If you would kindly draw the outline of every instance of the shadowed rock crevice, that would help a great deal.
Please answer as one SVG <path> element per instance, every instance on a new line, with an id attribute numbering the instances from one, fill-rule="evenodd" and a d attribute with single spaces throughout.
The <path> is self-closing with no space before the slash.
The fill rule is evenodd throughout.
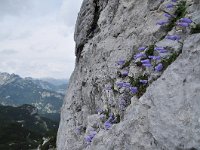
<path id="1" fill-rule="evenodd" d="M 103 0 L 98 0 L 88 1 L 84 0 L 86 1 L 83 1 L 82 8 L 88 8 L 86 9 L 85 9 L 80 13 L 76 24 L 77 24 L 75 32 L 75 36 L 74 36 L 76 44 L 76 58 L 77 56 L 76 62 L 79 62 L 80 56 L 81 58 L 81 53 L 83 50 L 85 44 L 89 42 L 88 41 L 94 37 L 94 35 L 101 31 L 98 25 L 98 22 L 101 12 L 106 6 L 108 2 L 108 0 L 102 1 Z"/>
<path id="2" fill-rule="evenodd" d="M 94 37 L 94 34 L 99 32 L 100 30 L 99 25 L 98 27 L 98 22 L 101 10 L 100 6 L 100 2 L 99 1 L 101 0 L 94 0 L 94 8 L 95 6 L 94 10 L 95 8 L 94 13 L 94 17 L 92 22 L 91 27 L 87 32 L 87 36 L 88 40 Z"/>

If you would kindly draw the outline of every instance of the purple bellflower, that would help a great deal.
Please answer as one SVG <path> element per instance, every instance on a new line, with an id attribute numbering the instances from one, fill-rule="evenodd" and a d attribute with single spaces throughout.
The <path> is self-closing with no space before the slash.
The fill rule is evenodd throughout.
<path id="1" fill-rule="evenodd" d="M 155 65 L 155 70 L 159 72 L 160 71 L 162 71 L 163 67 L 162 63 L 159 63 L 156 67 Z"/>
<path id="2" fill-rule="evenodd" d="M 165 53 L 169 52 L 165 49 L 161 50 L 159 50 L 159 53 Z"/>
<path id="3" fill-rule="evenodd" d="M 113 123 L 113 122 L 115 118 L 113 113 L 110 113 L 108 120 L 109 122 Z"/>
<path id="4" fill-rule="evenodd" d="M 129 71 L 127 70 L 123 70 L 122 72 L 121 70 L 121 75 L 126 76 L 128 76 Z"/>
<path id="5" fill-rule="evenodd" d="M 116 85 L 120 88 L 122 88 L 124 83 L 125 82 L 117 82 Z"/>
<path id="6" fill-rule="evenodd" d="M 169 9 L 174 7 L 174 5 L 172 4 L 167 4 L 166 7 L 167 8 Z"/>
<path id="7" fill-rule="evenodd" d="M 155 47 L 154 50 L 158 51 L 166 49 L 163 47 Z"/>
<path id="8" fill-rule="evenodd" d="M 143 63 L 145 64 L 141 64 L 145 67 L 151 67 L 153 65 L 149 63 Z"/>
<path id="9" fill-rule="evenodd" d="M 177 41 L 181 39 L 181 37 L 177 35 L 170 35 L 166 36 L 166 40 L 167 39 L 175 41 L 177 40 Z"/>
<path id="10" fill-rule="evenodd" d="M 100 109 L 98 109 L 95 111 L 99 114 L 103 113 L 103 110 L 99 108 Z"/>
<path id="11" fill-rule="evenodd" d="M 121 66 L 125 64 L 125 60 L 119 60 L 118 62 L 117 60 L 117 65 L 120 65 Z"/>
<path id="12" fill-rule="evenodd" d="M 125 82 L 123 83 L 123 87 L 128 88 L 132 85 L 129 84 L 131 83 Z"/>
<path id="13" fill-rule="evenodd" d="M 161 20 L 157 22 L 156 25 L 161 25 L 162 26 L 168 24 L 168 21 L 166 20 Z"/>
<path id="14" fill-rule="evenodd" d="M 93 138 L 94 138 L 97 133 L 96 131 L 92 131 L 92 133 L 91 131 L 89 135 L 85 137 L 85 142 L 89 144 L 90 143 L 91 143 Z"/>
<path id="15" fill-rule="evenodd" d="M 138 50 L 140 51 L 144 51 L 147 47 L 139 47 Z"/>
<path id="16" fill-rule="evenodd" d="M 132 94 L 136 94 L 138 92 L 138 88 L 136 87 L 130 87 L 130 91 Z"/>
<path id="17" fill-rule="evenodd" d="M 164 13 L 164 16 L 168 18 L 171 18 L 173 16 L 167 13 Z"/>
<path id="18" fill-rule="evenodd" d="M 189 24 L 193 22 L 190 18 L 182 18 L 178 21 L 188 23 Z"/>
<path id="19" fill-rule="evenodd" d="M 146 60 L 141 60 L 141 63 L 146 64 L 150 64 L 150 60 L 148 59 L 144 59 Z"/>
<path id="20" fill-rule="evenodd" d="M 139 53 L 135 55 L 134 58 L 135 59 L 142 58 L 140 57 L 145 57 L 147 56 L 143 53 Z"/>
<path id="21" fill-rule="evenodd" d="M 108 121 L 106 121 L 104 124 L 106 130 L 107 130 L 113 125 Z"/>
<path id="22" fill-rule="evenodd" d="M 173 2 L 177 2 L 177 0 L 170 0 Z"/>
<path id="23" fill-rule="evenodd" d="M 89 135 L 85 137 L 85 142 L 88 143 L 92 142 L 92 139 Z"/>
<path id="24" fill-rule="evenodd" d="M 148 80 L 140 80 L 140 83 L 145 84 L 149 83 L 148 82 Z"/>
<path id="25" fill-rule="evenodd" d="M 175 24 L 179 25 L 177 26 L 185 27 L 189 27 L 189 23 L 183 22 L 179 22 Z"/>
<path id="26" fill-rule="evenodd" d="M 106 115 L 102 114 L 98 117 L 101 119 L 103 119 L 105 116 Z"/>
<path id="27" fill-rule="evenodd" d="M 161 58 L 161 56 L 147 56 L 151 59 L 156 60 L 160 60 Z"/>

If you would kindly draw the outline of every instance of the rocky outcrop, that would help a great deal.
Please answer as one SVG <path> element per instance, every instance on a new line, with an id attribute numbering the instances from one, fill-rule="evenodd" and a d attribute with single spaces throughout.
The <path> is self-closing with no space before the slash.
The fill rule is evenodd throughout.
<path id="1" fill-rule="evenodd" d="M 200 22 L 200 2 L 196 0 L 179 1 L 159 0 L 105 0 L 84 0 L 77 21 L 75 35 L 77 60 L 75 69 L 71 77 L 66 97 L 62 108 L 61 119 L 57 140 L 57 146 L 58 150 L 132 150 L 170 150 L 175 149 L 179 150 L 200 149 L 200 113 L 199 109 L 200 103 L 200 35 L 198 26 Z M 144 53 L 148 59 L 151 55 L 160 56 L 162 60 L 151 60 L 151 67 L 145 67 L 141 63 L 141 59 L 132 59 L 138 52 L 139 47 L 145 47 Z M 187 27 L 180 27 L 175 24 L 183 17 L 191 18 L 193 22 Z M 165 25 L 160 26 L 158 22 L 164 18 L 163 13 L 166 13 L 172 17 Z M 163 53 L 156 51 L 156 47 L 162 47 L 168 50 Z M 141 79 L 149 81 L 146 85 L 139 83 Z M 176 35 L 178 39 L 170 40 L 170 35 Z M 175 5 L 169 9 L 165 7 L 169 4 Z M 162 68 L 160 71 L 157 65 L 162 64 Z M 134 91 L 134 87 L 137 87 L 137 92 Z M 123 82 L 122 87 L 119 86 Z"/>

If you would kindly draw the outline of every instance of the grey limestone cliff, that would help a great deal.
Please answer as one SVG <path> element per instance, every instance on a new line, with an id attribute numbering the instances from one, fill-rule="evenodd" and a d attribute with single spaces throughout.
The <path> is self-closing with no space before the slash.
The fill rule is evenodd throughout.
<path id="1" fill-rule="evenodd" d="M 76 65 L 70 80 L 66 97 L 62 108 L 61 117 L 57 140 L 57 149 L 60 150 L 200 150 L 200 32 L 200 0 L 185 0 L 187 1 L 175 0 L 84 0 L 77 20 L 75 33 L 76 51 Z M 147 57 L 143 61 L 153 55 L 155 55 L 162 58 L 157 60 L 152 58 L 151 63 L 149 67 L 143 67 L 146 65 L 141 63 L 141 58 L 135 59 L 139 47 L 145 47 L 143 54 Z M 192 23 L 184 24 L 180 19 L 185 17 L 192 19 Z M 160 25 L 159 20 L 165 20 L 166 15 L 169 18 L 167 22 Z M 167 51 L 157 53 L 156 49 L 162 48 Z M 149 82 L 145 84 L 139 83 L 142 79 Z M 157 64 L 163 64 L 159 70 Z M 137 87 L 137 91 L 134 91 L 134 87 Z"/>

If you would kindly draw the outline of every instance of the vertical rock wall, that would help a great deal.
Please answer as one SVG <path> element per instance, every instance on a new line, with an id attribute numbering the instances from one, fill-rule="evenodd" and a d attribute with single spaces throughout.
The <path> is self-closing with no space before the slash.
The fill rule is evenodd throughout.
<path id="1" fill-rule="evenodd" d="M 75 33 L 76 51 L 76 65 L 72 75 L 61 113 L 61 120 L 57 140 L 57 146 L 58 150 L 85 150 L 147 150 L 200 149 L 200 40 L 200 36 L 198 25 L 200 22 L 200 0 L 192 0 L 172 2 L 169 0 L 84 0 L 77 20 Z M 152 67 L 147 67 L 142 66 L 139 59 L 133 59 L 141 46 L 148 47 L 142 52 L 149 57 L 153 55 L 161 56 L 162 60 L 151 60 Z M 177 22 L 182 17 L 191 18 L 193 22 L 188 28 L 177 27 L 175 21 Z M 169 22 L 164 26 L 156 25 L 159 20 L 165 20 L 164 12 L 173 16 Z M 130 85 L 138 88 L 138 92 L 135 94 L 128 91 L 132 88 L 119 87 L 120 82 L 132 84 Z M 164 53 L 159 53 L 153 50 L 155 47 L 164 47 L 168 51 Z M 170 35 L 176 35 L 180 36 L 180 40 L 170 40 L 166 38 Z M 142 85 L 137 82 L 140 79 L 148 79 L 147 85 Z M 155 67 L 160 63 L 164 64 L 161 71 L 155 71 Z M 122 65 L 115 65 L 120 60 L 126 63 Z M 165 8 L 169 4 L 174 4 L 173 8 Z M 123 75 L 125 71 L 128 71 L 128 75 Z M 110 122 L 112 127 L 108 127 Z M 107 120 L 108 124 L 104 124 Z"/>

